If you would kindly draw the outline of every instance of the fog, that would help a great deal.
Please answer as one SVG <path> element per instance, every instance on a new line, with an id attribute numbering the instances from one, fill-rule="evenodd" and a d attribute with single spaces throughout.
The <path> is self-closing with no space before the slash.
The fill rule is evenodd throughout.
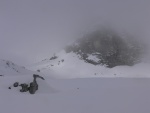
<path id="1" fill-rule="evenodd" d="M 46 58 L 51 56 L 54 52 L 58 52 L 67 44 L 72 42 L 83 35 L 88 31 L 100 25 L 109 25 L 113 27 L 118 30 L 124 31 L 134 34 L 132 35 L 137 35 L 140 40 L 144 40 L 145 43 L 149 44 L 150 28 L 150 0 L 0 0 L 0 54 L 0 58 L 3 59 L 10 60 L 20 65 L 28 65 Z"/>

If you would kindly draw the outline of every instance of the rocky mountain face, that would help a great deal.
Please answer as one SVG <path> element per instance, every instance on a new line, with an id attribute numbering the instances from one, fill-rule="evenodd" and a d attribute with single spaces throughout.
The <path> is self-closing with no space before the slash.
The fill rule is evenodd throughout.
<path id="1" fill-rule="evenodd" d="M 76 42 L 71 45 L 66 47 L 66 49 L 65 49 L 67 53 L 73 52 L 80 56 L 80 59 L 86 61 L 84 62 L 90 63 L 94 65 L 104 65 L 110 68 L 121 65 L 126 65 L 131 66 L 135 64 L 140 62 L 140 60 L 143 50 L 143 46 L 139 42 L 135 40 L 136 39 L 131 37 L 133 36 L 125 35 L 123 36 L 116 32 L 112 30 L 108 29 L 102 29 L 95 31 L 86 35 L 82 38 L 78 39 Z M 91 58 L 92 56 L 92 60 Z M 93 60 L 94 59 L 96 60 Z"/>
<path id="2" fill-rule="evenodd" d="M 57 53 L 52 56 L 45 59 L 29 67 L 28 68 L 28 69 L 36 71 L 42 73 L 42 75 L 50 76 L 56 78 L 74 78 L 95 77 L 124 77 L 137 76 L 137 74 L 133 74 L 138 71 L 138 73 L 144 72 L 148 73 L 149 72 L 147 68 L 149 65 L 144 66 L 145 64 L 140 63 L 141 59 L 141 55 L 143 54 L 143 44 L 139 43 L 136 39 L 137 38 L 132 38 L 131 35 L 123 35 L 111 30 L 107 29 L 101 29 L 96 31 L 95 31 L 86 35 L 82 38 L 79 39 L 71 45 L 68 46 L 63 50 Z M 146 70 L 143 71 L 143 66 Z M 139 75 L 140 76 L 143 74 Z"/>

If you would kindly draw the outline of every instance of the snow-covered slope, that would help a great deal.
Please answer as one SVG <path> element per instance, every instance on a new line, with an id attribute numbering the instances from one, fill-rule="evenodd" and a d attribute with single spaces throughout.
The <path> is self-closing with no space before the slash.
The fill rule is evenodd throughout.
<path id="1" fill-rule="evenodd" d="M 142 63 L 131 67 L 127 66 L 121 66 L 115 67 L 111 69 L 104 66 L 99 65 L 95 66 L 80 59 L 80 56 L 74 53 L 66 53 L 63 51 L 58 54 L 50 58 L 36 64 L 29 68 L 35 71 L 30 71 L 11 62 L 2 60 L 0 62 L 0 70 L 1 74 L 6 75 L 14 75 L 12 76 L 6 76 L 0 77 L 0 112 L 5 113 L 149 113 L 150 111 L 150 78 L 115 78 L 118 77 L 149 77 L 150 69 L 150 64 Z M 28 92 L 20 92 L 21 86 L 13 87 L 14 82 L 24 83 L 29 84 L 33 81 L 33 77 L 31 76 L 33 73 L 37 73 L 44 77 L 46 80 L 36 79 L 39 86 L 37 91 L 33 96 Z M 53 79 L 55 78 L 79 78 L 77 79 Z M 94 56 L 89 56 L 90 59 L 94 59 L 96 60 Z M 104 77 L 115 77 L 113 78 L 102 78 Z M 96 78 L 88 78 L 90 77 L 98 77 Z M 17 76 L 21 74 L 23 76 Z M 11 89 L 7 88 L 11 86 Z"/>
<path id="2" fill-rule="evenodd" d="M 19 75 L 32 74 L 36 72 L 34 72 L 29 70 L 22 66 L 19 66 L 10 61 L 2 60 L 0 60 L 0 74 L 1 76 L 10 75 Z"/>
<path id="3" fill-rule="evenodd" d="M 139 77 L 148 76 L 149 72 L 149 64 L 140 64 L 133 67 L 121 67 L 121 66 L 111 69 L 106 68 L 101 66 L 100 67 L 88 64 L 81 60 L 77 59 L 73 53 L 69 54 L 65 54 L 61 52 L 57 59 L 43 61 L 36 65 L 35 69 L 41 69 L 41 72 L 46 73 L 47 76 L 42 75 L 46 80 L 36 79 L 39 86 L 38 90 L 33 96 L 28 92 L 20 92 L 21 86 L 13 87 L 14 82 L 24 83 L 29 84 L 34 80 L 30 73 L 23 76 L 17 76 L 29 72 L 25 70 L 21 70 L 17 65 L 9 63 L 9 66 L 4 68 L 6 61 L 1 61 L 1 69 L 6 70 L 6 74 L 10 74 L 15 76 L 6 76 L 0 77 L 0 112 L 5 113 L 149 113 L 150 109 L 149 105 L 150 105 L 150 78 L 82 78 L 85 77 L 96 77 L 103 76 L 111 77 L 116 76 L 120 77 L 128 76 L 132 77 L 136 75 Z M 52 77 L 63 78 L 79 78 L 77 79 L 52 79 Z M 14 69 L 18 69 L 20 73 L 14 72 Z M 98 73 L 90 75 L 96 71 Z M 73 64 L 74 64 L 70 66 L 67 64 Z M 12 89 L 8 89 L 9 86 Z"/>
<path id="4" fill-rule="evenodd" d="M 108 68 L 103 65 L 94 65 L 86 62 L 80 58 L 80 56 L 73 52 L 67 53 L 65 51 L 61 51 L 61 52 L 52 57 L 48 59 L 46 59 L 29 67 L 29 69 L 34 70 L 34 71 L 38 70 L 45 75 L 48 75 L 57 78 L 76 78 L 95 77 L 150 77 L 149 72 L 150 74 L 150 64 L 148 63 L 143 63 L 137 64 L 133 66 L 117 66 L 113 68 Z M 93 60 L 97 60 L 95 56 L 90 54 L 88 58 Z"/>

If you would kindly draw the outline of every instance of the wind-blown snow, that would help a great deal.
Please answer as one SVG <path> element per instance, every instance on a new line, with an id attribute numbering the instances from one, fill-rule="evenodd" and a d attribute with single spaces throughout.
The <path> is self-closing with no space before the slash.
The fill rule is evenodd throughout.
<path id="1" fill-rule="evenodd" d="M 3 113 L 149 113 L 150 111 L 150 75 L 150 63 L 141 63 L 134 66 L 118 66 L 111 69 L 107 68 L 104 66 L 98 66 L 92 65 L 81 60 L 79 56 L 73 53 L 66 54 L 64 51 L 57 54 L 58 58 L 52 60 L 48 59 L 38 63 L 29 68 L 35 71 L 30 71 L 11 62 L 2 60 L 0 62 L 0 73 L 5 76 L 0 76 L 0 111 Z M 46 80 L 36 79 L 39 86 L 38 91 L 32 95 L 27 92 L 24 93 L 20 92 L 21 86 L 13 87 L 13 82 L 25 83 L 30 84 L 32 81 L 34 72 L 44 77 Z M 41 72 L 37 72 L 38 69 Z M 69 79 L 73 77 L 75 79 Z M 9 86 L 12 89 L 8 89 Z"/>

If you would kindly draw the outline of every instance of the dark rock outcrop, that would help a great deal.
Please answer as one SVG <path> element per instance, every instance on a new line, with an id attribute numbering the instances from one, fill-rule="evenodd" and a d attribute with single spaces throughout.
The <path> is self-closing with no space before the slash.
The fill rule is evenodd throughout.
<path id="1" fill-rule="evenodd" d="M 73 52 L 79 55 L 81 60 L 83 60 L 88 63 L 90 63 L 94 65 L 104 65 L 110 68 L 121 65 L 126 65 L 131 66 L 139 62 L 140 62 L 140 57 L 142 53 L 142 49 L 143 49 L 141 44 L 131 36 L 128 35 L 124 38 L 114 31 L 109 29 L 102 29 L 98 30 L 88 34 L 82 38 L 76 41 L 73 45 L 69 46 L 67 46 L 65 50 L 66 50 L 67 53 L 72 52 Z M 100 60 L 96 61 L 89 59 L 88 58 L 89 55 L 93 55 Z"/>

